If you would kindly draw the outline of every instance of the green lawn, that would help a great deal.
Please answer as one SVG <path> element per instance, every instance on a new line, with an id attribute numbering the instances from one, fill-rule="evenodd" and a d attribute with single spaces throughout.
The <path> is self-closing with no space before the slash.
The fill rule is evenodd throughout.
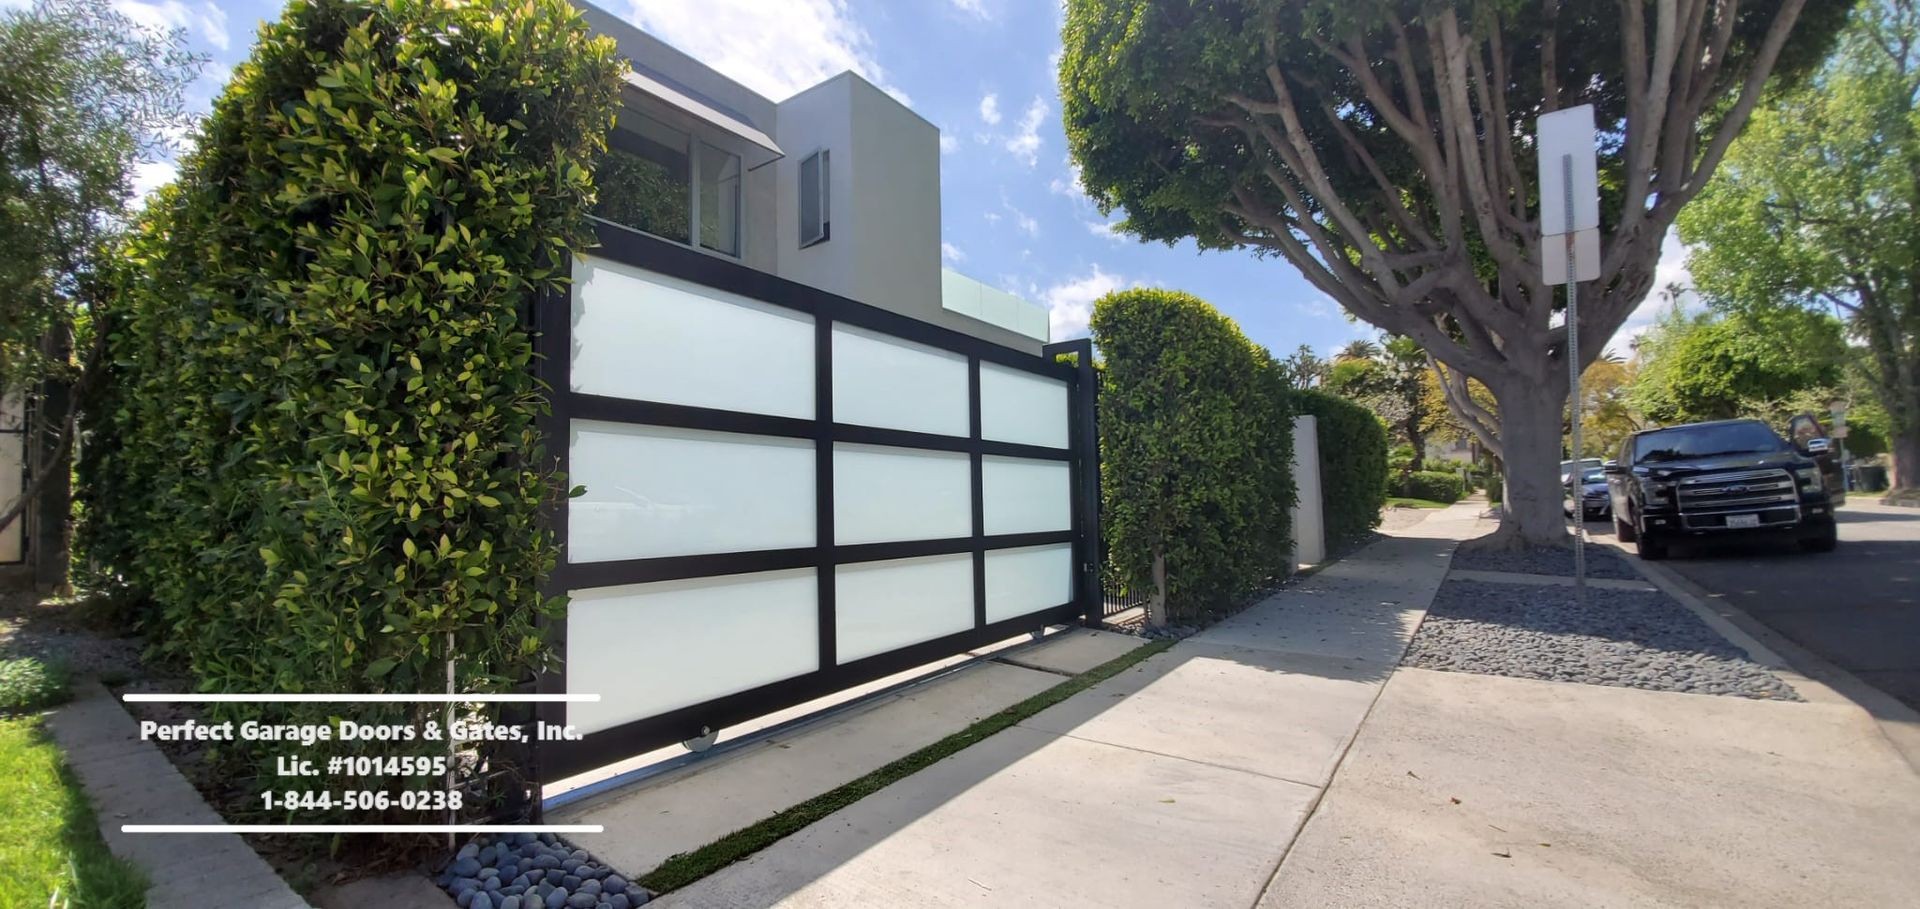
<path id="1" fill-rule="evenodd" d="M 1406 507 L 1436 509 L 1448 507 L 1447 503 L 1417 498 L 1394 496 L 1387 496 L 1386 501 L 1387 507 Z"/>
<path id="2" fill-rule="evenodd" d="M 112 856 L 98 833 L 95 817 L 77 782 L 64 765 L 58 748 L 44 735 L 39 717 L 0 718 L 0 907 L 52 907 L 58 909 L 139 909 L 145 905 L 145 884 L 137 870 Z"/>

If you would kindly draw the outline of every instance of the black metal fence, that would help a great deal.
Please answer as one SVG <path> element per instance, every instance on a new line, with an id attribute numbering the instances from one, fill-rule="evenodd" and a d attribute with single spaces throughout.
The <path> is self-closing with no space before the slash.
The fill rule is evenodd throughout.
<path id="1" fill-rule="evenodd" d="M 1144 589 L 1135 590 L 1103 573 L 1101 589 L 1103 600 L 1103 617 L 1110 618 L 1134 608 L 1145 608 L 1151 598 L 1151 592 Z"/>

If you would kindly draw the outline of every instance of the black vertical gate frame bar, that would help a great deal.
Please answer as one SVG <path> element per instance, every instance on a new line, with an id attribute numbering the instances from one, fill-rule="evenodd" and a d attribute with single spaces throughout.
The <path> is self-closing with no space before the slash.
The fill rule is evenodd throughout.
<path id="1" fill-rule="evenodd" d="M 538 375 L 551 391 L 552 411 L 542 422 L 549 465 L 566 474 L 571 420 L 582 419 L 812 440 L 815 454 L 816 540 L 812 547 L 570 564 L 567 560 L 567 488 L 579 484 L 571 476 L 555 492 L 546 516 L 561 547 L 560 561 L 541 589 L 546 596 L 564 596 L 568 590 L 810 567 L 818 573 L 820 665 L 816 671 L 596 732 L 580 740 L 536 742 L 533 752 L 539 780 L 555 780 L 687 739 L 968 650 L 1099 611 L 1099 585 L 1087 583 L 1089 515 L 1084 472 L 1098 460 L 1086 422 L 1091 346 L 1069 342 L 1063 348 L 1088 351 L 1078 367 L 1054 362 L 1053 345 L 1040 357 L 790 281 L 693 249 L 600 221 L 595 256 L 810 315 L 815 323 L 815 416 L 811 420 L 575 393 L 568 373 L 572 343 L 571 292 L 545 294 L 534 317 Z M 964 537 L 842 546 L 834 539 L 834 444 L 852 443 L 968 453 L 973 504 L 971 533 Z M 833 325 L 841 323 L 965 356 L 969 365 L 969 434 L 961 437 L 835 423 L 832 404 Z M 975 588 L 973 628 L 843 664 L 836 661 L 835 567 L 853 563 L 961 553 L 971 555 Z M 991 535 L 984 533 L 983 459 L 988 454 L 1065 462 L 1072 466 L 1072 521 L 1069 530 Z M 980 363 L 992 363 L 1065 382 L 1069 389 L 1069 447 L 1065 450 L 982 438 Z M 1073 542 L 1076 574 L 1072 600 L 1012 619 L 988 623 L 985 617 L 985 557 L 990 550 Z M 564 620 L 543 627 L 560 660 L 535 680 L 538 693 L 566 694 L 567 627 Z M 563 725 L 565 703 L 541 703 L 537 717 L 551 726 Z M 646 660 L 646 647 L 672 647 L 672 642 L 640 641 L 632 659 Z"/>
<path id="2" fill-rule="evenodd" d="M 1099 521 L 1100 489 L 1097 412 L 1098 378 L 1093 366 L 1092 339 L 1081 338 L 1046 345 L 1042 351 L 1049 360 L 1064 355 L 1074 355 L 1074 380 L 1069 386 L 1070 401 L 1069 447 L 1073 453 L 1072 496 L 1075 576 L 1074 595 L 1083 623 L 1091 627 L 1102 627 L 1104 623 L 1104 597 L 1100 576 L 1104 556 Z"/>

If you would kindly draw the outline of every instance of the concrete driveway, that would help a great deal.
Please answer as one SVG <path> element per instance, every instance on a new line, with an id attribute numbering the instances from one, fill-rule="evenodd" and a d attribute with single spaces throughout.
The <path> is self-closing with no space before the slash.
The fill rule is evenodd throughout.
<path id="1" fill-rule="evenodd" d="M 1805 554 L 1790 543 L 1713 544 L 1683 547 L 1661 565 L 1697 588 L 1695 594 L 1733 606 L 1784 638 L 1914 708 L 1920 710 L 1920 509 L 1883 506 L 1857 495 L 1838 512 L 1841 544 L 1834 553 Z M 1589 531 L 1611 543 L 1610 527 L 1589 523 Z"/>

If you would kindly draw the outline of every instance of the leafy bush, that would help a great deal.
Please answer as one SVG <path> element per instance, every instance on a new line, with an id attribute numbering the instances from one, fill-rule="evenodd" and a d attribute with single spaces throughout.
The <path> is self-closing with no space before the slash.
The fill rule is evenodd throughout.
<path id="1" fill-rule="evenodd" d="M 1417 471 L 1407 475 L 1402 483 L 1402 496 L 1446 503 L 1458 502 L 1466 493 L 1462 479 L 1458 474 L 1444 471 Z"/>
<path id="2" fill-rule="evenodd" d="M 1500 504 L 1503 499 L 1503 479 L 1500 471 L 1489 472 L 1486 479 L 1485 488 L 1489 502 L 1496 505 Z"/>
<path id="3" fill-rule="evenodd" d="M 62 664 L 45 662 L 32 658 L 0 659 L 0 716 L 34 712 L 63 703 L 70 698 L 68 673 Z"/>
<path id="4" fill-rule="evenodd" d="M 591 170 L 615 111 L 621 66 L 609 39 L 595 38 L 565 0 L 459 4 L 293 0 L 234 73 L 177 179 L 150 204 L 126 253 L 110 334 L 115 371 L 92 408 L 82 474 L 87 500 L 86 552 L 155 605 L 145 625 L 160 653 L 185 665 L 202 691 L 284 692 L 492 692 L 521 682 L 552 658 L 538 623 L 560 619 L 565 605 L 539 593 L 557 550 L 539 515 L 564 489 L 551 470 L 536 420 L 547 412 L 526 314 L 537 295 L 563 287 L 567 257 L 590 242 Z M 213 718 L 325 723 L 344 711 L 332 704 L 215 709 Z M 361 723 L 416 723 L 445 716 L 427 705 L 365 705 L 347 716 Z M 446 741 L 402 745 L 332 741 L 309 754 L 446 752 Z M 222 754 L 239 778 L 271 784 L 271 750 Z"/>
<path id="5" fill-rule="evenodd" d="M 1090 326 L 1103 359 L 1099 412 L 1102 483 L 1102 527 L 1113 572 L 1130 588 L 1152 590 L 1155 559 L 1164 559 L 1168 609 L 1173 618 L 1191 617 L 1234 601 L 1271 574 L 1285 571 L 1291 549 L 1289 510 L 1296 497 L 1291 472 L 1291 413 L 1284 379 L 1277 365 L 1231 322 L 1197 297 L 1167 290 L 1143 289 L 1111 293 L 1096 303 Z"/>
<path id="6" fill-rule="evenodd" d="M 1385 427 L 1369 409 L 1335 395 L 1309 390 L 1293 394 L 1298 411 L 1316 416 L 1320 462 L 1326 542 L 1330 549 L 1357 541 L 1378 525 L 1385 500 L 1388 442 Z"/>

